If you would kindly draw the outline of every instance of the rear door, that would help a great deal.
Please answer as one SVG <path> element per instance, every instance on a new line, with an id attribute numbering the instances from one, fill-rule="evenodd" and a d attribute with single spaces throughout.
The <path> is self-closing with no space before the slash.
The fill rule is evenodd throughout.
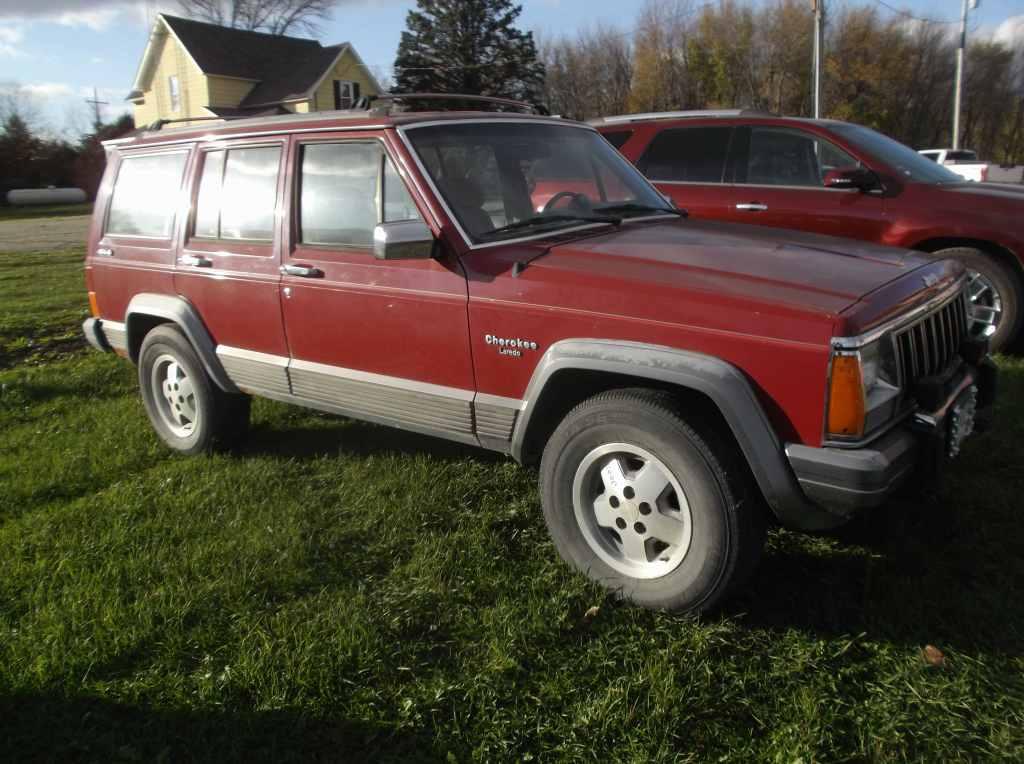
<path id="1" fill-rule="evenodd" d="M 439 250 L 435 259 L 384 261 L 373 256 L 373 230 L 378 223 L 420 219 L 425 207 L 387 134 L 377 132 L 341 132 L 293 139 L 290 155 L 289 221 L 284 266 L 282 305 L 291 358 L 289 370 L 293 394 L 309 402 L 371 420 L 473 442 L 471 404 L 475 385 L 469 348 L 466 279 L 454 253 Z"/>
<path id="2" fill-rule="evenodd" d="M 829 170 L 859 167 L 858 160 L 822 137 L 810 132 L 788 127 L 754 125 L 737 129 L 727 173 L 732 181 L 728 218 L 736 222 L 787 228 L 872 241 L 880 241 L 887 225 L 885 200 L 883 196 L 854 189 L 825 188 L 824 177 Z"/>
<path id="3" fill-rule="evenodd" d="M 288 386 L 285 368 L 288 354 L 280 305 L 280 272 L 279 232 L 286 139 L 221 141 L 202 146 L 196 158 L 191 189 L 193 211 L 183 235 L 175 277 L 176 290 L 196 307 L 213 340 L 230 377 L 243 389 L 287 393 Z"/>
<path id="4" fill-rule="evenodd" d="M 726 160 L 734 128 L 720 125 L 695 125 L 686 127 L 667 127 L 656 134 L 636 162 L 638 167 L 660 190 L 693 216 L 701 218 L 720 219 L 727 215 L 731 192 L 724 186 Z"/>

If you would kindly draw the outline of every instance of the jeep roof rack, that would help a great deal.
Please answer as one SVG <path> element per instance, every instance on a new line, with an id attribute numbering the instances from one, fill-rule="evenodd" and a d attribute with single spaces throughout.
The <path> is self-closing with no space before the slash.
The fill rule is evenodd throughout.
<path id="1" fill-rule="evenodd" d="M 589 121 L 591 125 L 617 123 L 625 123 L 644 120 L 667 119 L 700 118 L 722 118 L 746 116 L 754 116 L 771 117 L 776 115 L 767 111 L 755 109 L 730 109 L 728 110 L 690 110 L 640 113 L 612 116 L 594 119 Z"/>
<path id="2" fill-rule="evenodd" d="M 364 96 L 356 102 L 355 109 L 363 109 L 375 114 L 390 114 L 396 103 L 422 101 L 449 101 L 481 104 L 501 107 L 505 110 L 513 110 L 520 113 L 530 114 L 547 115 L 547 110 L 523 101 L 504 98 L 470 94 L 419 92 L 417 93 L 388 93 Z M 381 106 L 375 105 L 384 102 Z"/>

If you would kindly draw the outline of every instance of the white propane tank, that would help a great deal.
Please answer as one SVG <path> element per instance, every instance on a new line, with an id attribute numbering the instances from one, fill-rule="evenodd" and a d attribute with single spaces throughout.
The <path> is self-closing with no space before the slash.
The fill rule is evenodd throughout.
<path id="1" fill-rule="evenodd" d="M 86 192 L 78 188 L 62 188 L 50 187 L 37 189 L 17 189 L 9 191 L 6 197 L 9 204 L 13 206 L 46 205 L 73 204 L 86 202 Z"/>

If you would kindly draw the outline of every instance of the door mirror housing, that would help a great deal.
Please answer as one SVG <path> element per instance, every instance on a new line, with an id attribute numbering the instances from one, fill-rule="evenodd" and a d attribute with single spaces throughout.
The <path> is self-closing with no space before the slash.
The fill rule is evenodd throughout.
<path id="1" fill-rule="evenodd" d="M 375 258 L 386 260 L 431 259 L 435 254 L 436 239 L 428 226 L 420 220 L 404 221 L 378 224 L 374 229 L 373 248 Z"/>
<path id="2" fill-rule="evenodd" d="M 847 167 L 833 169 L 826 172 L 822 183 L 826 188 L 843 189 L 853 188 L 864 192 L 868 192 L 880 189 L 881 185 L 877 176 L 871 170 L 861 167 Z"/>

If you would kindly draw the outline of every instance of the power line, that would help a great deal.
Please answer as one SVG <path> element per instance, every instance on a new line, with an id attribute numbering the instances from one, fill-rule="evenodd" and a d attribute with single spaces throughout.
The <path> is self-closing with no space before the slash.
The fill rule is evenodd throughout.
<path id="1" fill-rule="evenodd" d="M 901 10 L 891 5 L 883 0 L 874 0 L 877 4 L 887 9 L 891 12 L 895 14 L 911 20 L 917 21 L 921 23 L 939 25 L 951 25 L 958 24 L 960 21 L 952 20 L 940 20 L 921 17 L 916 16 L 906 11 Z"/>

